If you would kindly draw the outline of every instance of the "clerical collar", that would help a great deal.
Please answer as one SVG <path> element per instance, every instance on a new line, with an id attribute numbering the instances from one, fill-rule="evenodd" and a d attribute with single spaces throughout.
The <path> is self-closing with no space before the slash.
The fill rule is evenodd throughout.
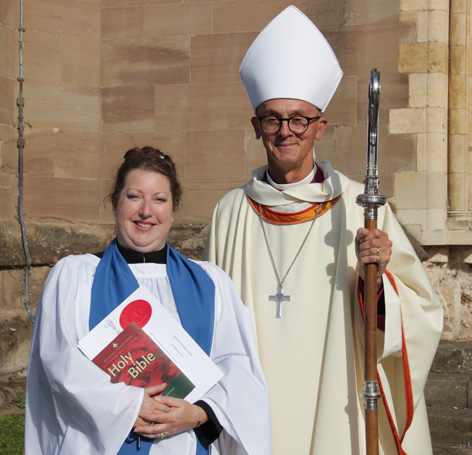
<path id="1" fill-rule="evenodd" d="M 145 263 L 153 263 L 166 264 L 167 254 L 167 242 L 161 250 L 145 253 L 126 248 L 122 246 L 117 243 L 117 248 L 128 264 Z M 104 252 L 95 254 L 100 258 L 102 257 Z"/>
<path id="2" fill-rule="evenodd" d="M 269 184 L 280 191 L 285 191 L 283 190 L 291 189 L 298 186 L 313 183 L 322 183 L 324 180 L 323 171 L 322 173 L 321 168 L 314 163 L 314 167 L 310 173 L 305 178 L 300 181 L 294 183 L 286 184 L 280 184 L 275 182 L 271 177 L 268 170 L 268 168 L 264 174 L 264 180 Z"/>
<path id="3" fill-rule="evenodd" d="M 147 253 L 140 252 L 130 249 L 126 248 L 122 246 L 117 243 L 118 249 L 128 264 L 143 263 L 158 263 L 165 264 L 167 255 L 167 244 L 160 250 Z"/>

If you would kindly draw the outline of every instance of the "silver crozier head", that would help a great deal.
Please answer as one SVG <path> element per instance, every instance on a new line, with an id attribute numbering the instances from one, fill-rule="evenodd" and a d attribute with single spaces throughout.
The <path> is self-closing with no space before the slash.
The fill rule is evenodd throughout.
<path id="1" fill-rule="evenodd" d="M 366 168 L 365 175 L 365 189 L 364 194 L 359 195 L 356 200 L 357 204 L 365 208 L 364 215 L 365 219 L 377 219 L 377 208 L 386 203 L 386 198 L 378 193 L 379 182 L 378 173 L 378 125 L 379 111 L 380 89 L 380 72 L 376 69 L 372 69 L 370 75 L 368 96 L 367 141 Z"/>

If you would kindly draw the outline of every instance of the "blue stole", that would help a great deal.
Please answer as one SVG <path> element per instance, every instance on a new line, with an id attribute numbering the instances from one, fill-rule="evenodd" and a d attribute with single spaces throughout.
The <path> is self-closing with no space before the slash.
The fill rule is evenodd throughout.
<path id="1" fill-rule="evenodd" d="M 200 266 L 191 261 L 167 244 L 167 272 L 180 319 L 183 327 L 205 352 L 210 356 L 213 335 L 215 286 L 212 280 Z M 118 249 L 115 238 L 105 251 L 96 269 L 91 294 L 89 325 L 90 330 L 101 321 L 139 287 L 139 285 L 130 268 Z M 122 446 L 117 455 L 138 454 L 148 455 L 154 439 L 138 437 L 135 433 L 131 433 Z M 208 449 L 201 445 L 197 437 L 197 446 L 196 455 L 208 454 Z"/>

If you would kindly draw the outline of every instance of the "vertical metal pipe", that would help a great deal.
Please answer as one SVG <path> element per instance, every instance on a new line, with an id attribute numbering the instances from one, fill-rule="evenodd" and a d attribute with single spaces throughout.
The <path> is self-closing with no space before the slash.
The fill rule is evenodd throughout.
<path id="1" fill-rule="evenodd" d="M 23 204 L 23 188 L 24 166 L 24 148 L 25 144 L 24 133 L 24 108 L 23 85 L 24 81 L 23 74 L 23 39 L 24 27 L 23 23 L 24 11 L 24 7 L 23 0 L 20 0 L 19 54 L 19 76 L 17 80 L 19 81 L 19 95 L 17 99 L 18 113 L 18 125 L 17 123 L 18 135 L 17 145 L 18 151 L 18 215 L 21 231 L 23 247 L 26 265 L 24 271 L 24 278 L 25 288 L 24 303 L 30 320 L 33 322 L 34 320 L 31 309 L 30 290 L 30 280 L 32 260 L 30 255 L 24 219 Z"/>

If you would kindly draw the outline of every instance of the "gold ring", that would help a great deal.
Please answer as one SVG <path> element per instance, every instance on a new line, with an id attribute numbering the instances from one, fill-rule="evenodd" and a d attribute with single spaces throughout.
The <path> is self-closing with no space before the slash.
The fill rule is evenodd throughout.
<path id="1" fill-rule="evenodd" d="M 167 435 L 167 431 L 166 433 L 165 431 L 161 433 L 159 437 L 162 438 L 166 436 Z"/>
<path id="2" fill-rule="evenodd" d="M 377 254 L 379 257 L 380 253 L 380 248 L 377 248 Z"/>
<path id="3" fill-rule="evenodd" d="M 380 263 L 381 261 L 381 257 L 379 254 L 377 257 L 377 263 Z"/>

